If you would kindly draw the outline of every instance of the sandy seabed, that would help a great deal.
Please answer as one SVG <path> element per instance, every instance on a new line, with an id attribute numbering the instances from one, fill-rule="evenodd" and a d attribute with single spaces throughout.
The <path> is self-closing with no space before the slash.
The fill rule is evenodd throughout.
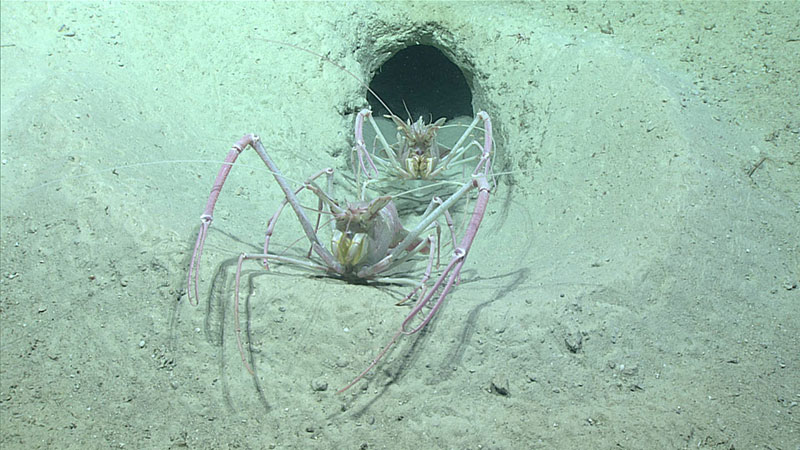
<path id="1" fill-rule="evenodd" d="M 800 8 L 797 2 L 581 3 L 399 2 L 87 3 L 0 3 L 1 110 L 0 448 L 320 448 L 401 449 L 644 448 L 797 449 L 800 442 L 800 337 Z M 344 394 L 334 393 L 364 368 L 397 328 L 410 307 L 394 305 L 404 289 L 358 285 L 289 271 L 264 271 L 254 261 L 244 269 L 252 376 L 242 367 L 232 321 L 233 281 L 238 253 L 257 251 L 282 194 L 254 152 L 244 152 L 223 190 L 202 262 L 200 307 L 187 304 L 186 277 L 199 219 L 214 177 L 230 145 L 246 132 L 257 132 L 287 177 L 299 181 L 325 166 L 347 172 L 355 112 L 366 104 L 364 86 L 338 68 L 306 53 L 264 39 L 288 42 L 318 52 L 363 78 L 369 76 L 380 49 L 402 47 L 422 38 L 445 48 L 471 72 L 475 111 L 488 110 L 495 124 L 497 186 L 458 285 L 426 332 L 403 339 L 372 374 Z M 290 243 L 299 236 L 288 216 L 279 242 Z"/>

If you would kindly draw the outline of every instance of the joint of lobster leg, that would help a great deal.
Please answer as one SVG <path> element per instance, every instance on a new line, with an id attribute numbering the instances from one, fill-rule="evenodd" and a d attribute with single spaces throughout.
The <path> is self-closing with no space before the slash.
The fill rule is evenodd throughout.
<path id="1" fill-rule="evenodd" d="M 369 179 L 371 179 L 378 176 L 378 171 L 366 147 L 366 145 L 363 139 L 363 128 L 364 118 L 371 118 L 371 111 L 365 108 L 360 111 L 356 117 L 355 132 L 355 145 L 353 149 L 357 153 L 360 169 L 360 173 L 357 169 L 355 174 L 362 173 Z"/>
<path id="2" fill-rule="evenodd" d="M 232 145 L 232 149 L 238 151 L 236 152 L 240 154 L 248 145 L 252 145 L 256 143 L 256 142 L 260 140 L 259 136 L 252 134 L 246 134 L 235 143 Z"/>
<path id="3" fill-rule="evenodd" d="M 454 250 L 453 259 L 453 260 L 462 259 L 466 258 L 466 251 L 464 248 L 458 247 Z M 460 270 L 459 270 L 454 273 L 455 277 L 454 282 L 455 286 L 460 284 Z"/>

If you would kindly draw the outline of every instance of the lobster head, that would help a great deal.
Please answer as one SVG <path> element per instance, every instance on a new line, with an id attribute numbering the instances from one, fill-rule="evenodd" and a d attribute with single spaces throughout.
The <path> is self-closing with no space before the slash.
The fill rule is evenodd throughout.
<path id="1" fill-rule="evenodd" d="M 397 243 L 399 230 L 402 230 L 391 196 L 381 196 L 369 202 L 358 202 L 348 203 L 347 207 L 335 216 L 335 225 L 332 236 L 332 252 L 339 263 L 348 268 L 355 268 L 375 263 L 387 255 L 389 248 Z"/>
<path id="2" fill-rule="evenodd" d="M 428 177 L 434 169 L 439 159 L 439 151 L 436 139 L 437 132 L 445 122 L 445 117 L 427 125 L 421 116 L 414 124 L 409 119 L 405 122 L 395 115 L 385 116 L 391 118 L 397 127 L 398 133 L 398 142 L 401 142 L 401 157 L 405 162 L 405 168 L 411 178 L 424 179 Z"/>

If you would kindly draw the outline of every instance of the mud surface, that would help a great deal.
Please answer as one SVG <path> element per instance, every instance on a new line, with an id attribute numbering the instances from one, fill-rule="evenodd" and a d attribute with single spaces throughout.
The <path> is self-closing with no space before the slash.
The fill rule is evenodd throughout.
<path id="1" fill-rule="evenodd" d="M 435 448 L 456 449 L 592 448 L 794 448 L 800 443 L 798 341 L 800 297 L 800 108 L 798 3 L 771 3 L 491 3 L 174 3 L 1 3 L 2 76 L 0 374 L 1 448 Z M 362 86 L 345 72 L 307 53 L 264 40 L 286 41 L 322 54 L 359 76 L 367 76 L 381 50 L 411 44 L 416 36 L 442 45 L 472 73 L 475 110 L 486 109 L 495 121 L 497 186 L 460 280 L 432 325 L 419 335 L 404 338 L 371 375 L 343 395 L 334 393 L 364 368 L 400 325 L 410 307 L 394 305 L 406 288 L 355 285 L 287 270 L 263 271 L 255 261 L 244 265 L 242 315 L 256 376 L 242 367 L 233 323 L 233 281 L 238 253 L 259 251 L 266 223 L 283 196 L 255 153 L 244 152 L 223 190 L 202 262 L 200 306 L 187 304 L 185 279 L 202 209 L 219 166 L 231 144 L 246 132 L 257 132 L 286 176 L 296 182 L 327 166 L 347 174 L 354 115 L 366 102 Z M 276 245 L 290 245 L 302 236 L 288 212 L 276 232 Z"/>

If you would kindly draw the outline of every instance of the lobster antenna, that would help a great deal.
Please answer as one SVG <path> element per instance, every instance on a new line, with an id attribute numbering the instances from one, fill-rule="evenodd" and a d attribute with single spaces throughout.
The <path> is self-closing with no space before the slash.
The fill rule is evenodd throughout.
<path id="1" fill-rule="evenodd" d="M 408 108 L 407 107 L 407 103 L 406 105 L 405 100 L 403 100 L 403 105 L 408 117 L 408 120 L 413 123 L 415 121 L 414 118 L 415 117 L 412 117 L 410 112 Z"/>
<path id="2" fill-rule="evenodd" d="M 265 170 L 273 175 L 275 173 L 261 165 L 250 165 L 243 163 L 229 163 L 225 162 L 221 163 L 217 160 L 189 159 L 179 159 L 175 160 L 161 160 L 110 166 L 85 173 L 65 176 L 39 184 L 27 190 L 25 195 L 29 195 L 39 190 L 52 185 L 56 185 L 71 180 L 89 177 L 108 172 L 112 172 L 116 170 L 128 169 L 151 166 L 192 163 L 195 164 L 209 164 L 227 166 L 245 167 L 255 170 Z M 294 179 L 281 174 L 282 177 L 298 185 L 302 185 L 303 181 Z"/>
<path id="3" fill-rule="evenodd" d="M 317 57 L 326 62 L 336 67 L 349 75 L 364 87 L 365 87 L 370 94 L 372 94 L 389 113 L 394 116 L 393 111 L 388 106 L 374 90 L 370 88 L 368 84 L 366 83 L 356 75 L 341 65 L 335 62 L 329 58 L 323 55 L 291 43 L 284 42 L 266 38 L 255 38 L 257 39 L 284 46 L 290 47 L 310 54 Z"/>

